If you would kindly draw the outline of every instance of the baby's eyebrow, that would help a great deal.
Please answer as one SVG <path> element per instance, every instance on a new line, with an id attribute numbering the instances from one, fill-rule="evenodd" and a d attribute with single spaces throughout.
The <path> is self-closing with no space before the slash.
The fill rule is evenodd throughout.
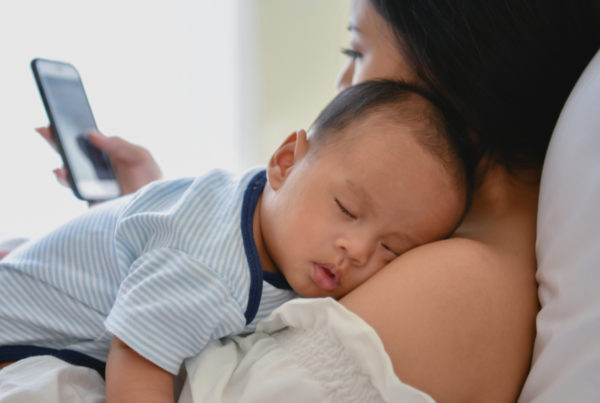
<path id="1" fill-rule="evenodd" d="M 367 210 L 374 210 L 376 206 L 374 201 L 370 193 L 366 191 L 362 185 L 356 183 L 349 179 L 346 182 L 347 187 L 367 208 Z"/>

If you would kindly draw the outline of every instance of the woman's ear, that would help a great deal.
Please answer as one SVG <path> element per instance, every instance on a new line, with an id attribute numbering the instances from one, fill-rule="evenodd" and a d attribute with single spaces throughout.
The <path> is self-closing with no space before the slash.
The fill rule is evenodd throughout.
<path id="1" fill-rule="evenodd" d="M 281 186 L 292 170 L 295 165 L 306 155 L 309 146 L 307 138 L 307 134 L 305 130 L 301 129 L 290 134 L 272 155 L 267 166 L 267 176 L 271 187 L 276 190 Z"/>

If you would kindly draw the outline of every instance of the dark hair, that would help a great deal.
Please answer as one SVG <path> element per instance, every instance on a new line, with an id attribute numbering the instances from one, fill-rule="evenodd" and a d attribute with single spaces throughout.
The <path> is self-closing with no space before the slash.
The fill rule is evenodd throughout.
<path id="1" fill-rule="evenodd" d="M 316 149 L 337 140 L 340 133 L 349 125 L 375 113 L 380 113 L 382 119 L 389 119 L 402 124 L 408 124 L 415 139 L 427 149 L 440 158 L 445 167 L 454 175 L 458 186 L 464 186 L 466 208 L 470 204 L 473 188 L 474 166 L 474 158 L 471 141 L 460 116 L 449 107 L 420 87 L 405 83 L 387 80 L 374 80 L 361 83 L 347 88 L 338 94 L 321 112 L 311 127 L 311 140 Z"/>
<path id="2" fill-rule="evenodd" d="M 599 48 L 600 34 L 597 0 L 370 0 L 376 11 L 390 24 L 398 39 L 399 47 L 426 86 L 450 103 L 464 118 L 468 128 L 474 134 L 479 159 L 487 155 L 512 171 L 525 168 L 541 168 L 551 134 L 560 112 L 578 77 Z"/>

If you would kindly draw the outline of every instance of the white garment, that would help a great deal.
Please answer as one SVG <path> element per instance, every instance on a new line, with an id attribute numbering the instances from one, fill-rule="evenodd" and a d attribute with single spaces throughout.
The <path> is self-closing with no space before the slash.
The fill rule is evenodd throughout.
<path id="1" fill-rule="evenodd" d="M 211 342 L 201 354 L 186 361 L 188 376 L 178 403 L 273 402 L 300 403 L 311 402 L 355 402 L 434 403 L 433 399 L 424 393 L 401 382 L 394 374 L 391 362 L 374 330 L 361 319 L 330 298 L 291 301 L 281 306 L 268 318 L 259 323 L 257 332 L 244 337 L 238 336 Z M 0 403 L 32 402 L 57 403 L 104 403 L 104 383 L 96 371 L 83 367 L 77 367 L 50 356 L 41 356 L 24 359 L 0 371 Z"/>
<path id="2" fill-rule="evenodd" d="M 247 336 L 237 336 L 211 342 L 202 353 L 185 361 L 188 377 L 179 401 L 185 403 L 212 402 L 216 403 L 237 402 L 253 403 L 272 402 L 300 403 L 311 402 L 406 402 L 433 403 L 433 399 L 424 393 L 400 381 L 393 371 L 391 361 L 375 331 L 360 318 L 330 298 L 296 300 L 288 302 L 273 312 L 271 316 L 259 323 L 256 332 Z"/>
<path id="3" fill-rule="evenodd" d="M 104 382 L 96 371 L 82 366 L 75 366 L 51 356 L 36 356 L 21 360 L 0 370 L 0 403 L 34 403 L 38 402 L 51 403 L 105 403 L 105 389 Z"/>

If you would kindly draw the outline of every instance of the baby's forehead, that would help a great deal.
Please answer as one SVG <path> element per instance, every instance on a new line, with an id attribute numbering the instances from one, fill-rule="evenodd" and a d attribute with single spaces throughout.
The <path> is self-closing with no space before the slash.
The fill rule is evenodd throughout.
<path id="1" fill-rule="evenodd" d="M 443 176 L 445 178 L 452 176 L 441 159 L 418 141 L 417 141 L 409 126 L 389 125 L 379 122 L 379 124 L 365 127 L 349 127 L 346 134 L 337 141 L 326 147 L 320 157 L 322 161 L 334 161 L 328 168 L 339 173 L 349 179 L 356 178 L 357 182 L 384 179 L 391 185 L 396 182 L 406 182 L 409 177 L 427 180 L 429 175 Z"/>
<path id="2" fill-rule="evenodd" d="M 352 150 L 361 153 L 377 152 L 387 154 L 397 154 L 399 158 L 407 147 L 412 146 L 416 143 L 421 149 L 428 150 L 428 146 L 419 138 L 425 130 L 423 124 L 419 122 L 417 118 L 410 120 L 380 111 L 377 111 L 356 119 L 341 129 L 334 129 L 334 133 L 328 133 L 329 141 L 325 142 L 334 145 L 330 148 L 336 152 L 348 152 Z"/>
<path id="3" fill-rule="evenodd" d="M 399 139 L 401 140 L 407 136 L 416 136 L 419 131 L 425 130 L 427 123 L 416 115 L 410 118 L 406 118 L 401 114 L 395 113 L 393 108 L 380 108 L 367 112 L 347 121 L 343 126 L 327 128 L 313 127 L 309 130 L 308 136 L 313 139 L 317 139 L 317 147 L 334 144 L 341 146 L 356 146 L 357 140 L 372 139 L 376 134 L 385 133 L 385 137 L 379 140 L 386 141 L 393 150 Z M 369 141 L 358 141 L 361 147 L 369 147 Z"/>
<path id="4" fill-rule="evenodd" d="M 408 122 L 376 119 L 366 119 L 360 124 L 347 127 L 344 134 L 335 142 L 324 148 L 325 153 L 320 156 L 325 160 L 331 159 L 342 163 L 330 164 L 329 168 L 344 176 L 350 188 L 361 183 L 380 183 L 380 191 L 367 191 L 375 201 L 379 200 L 384 204 L 395 201 L 396 194 L 390 189 L 395 186 L 403 186 L 404 191 L 418 191 L 421 182 L 436 182 L 441 181 L 452 186 L 445 186 L 445 191 L 463 195 L 466 190 L 466 184 L 460 175 L 461 171 L 457 161 L 445 159 L 417 138 L 417 129 Z"/>

